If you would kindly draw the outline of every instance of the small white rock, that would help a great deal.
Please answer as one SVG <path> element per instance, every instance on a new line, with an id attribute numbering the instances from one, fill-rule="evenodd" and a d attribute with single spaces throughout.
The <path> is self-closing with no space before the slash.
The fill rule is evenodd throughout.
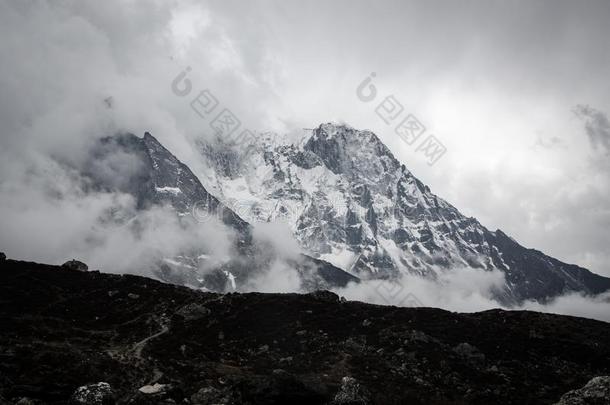
<path id="1" fill-rule="evenodd" d="M 146 385 L 140 388 L 139 389 L 140 392 L 144 394 L 156 394 L 164 391 L 166 386 L 167 385 L 163 384 L 156 383 L 153 385 Z"/>

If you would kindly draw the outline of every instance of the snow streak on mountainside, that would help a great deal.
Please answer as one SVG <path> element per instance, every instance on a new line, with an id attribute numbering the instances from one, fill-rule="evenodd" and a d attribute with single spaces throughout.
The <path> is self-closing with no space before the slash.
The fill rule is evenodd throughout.
<path id="1" fill-rule="evenodd" d="M 392 278 L 405 273 L 435 278 L 439 272 L 467 267 L 503 271 L 506 279 L 505 290 L 495 293 L 500 300 L 508 303 L 531 299 L 543 300 L 570 291 L 597 293 L 610 289 L 610 279 L 596 275 L 580 267 L 563 263 L 535 250 L 525 248 L 499 230 L 491 232 L 475 219 L 464 216 L 454 207 L 434 194 L 391 154 L 389 149 L 371 131 L 359 131 L 347 126 L 328 123 L 313 130 L 304 130 L 302 141 L 293 144 L 272 134 L 263 134 L 240 152 L 218 140 L 200 144 L 204 162 L 210 168 L 199 176 L 209 190 L 250 223 L 282 219 L 288 222 L 301 246 L 313 256 L 328 261 L 361 278 Z"/>

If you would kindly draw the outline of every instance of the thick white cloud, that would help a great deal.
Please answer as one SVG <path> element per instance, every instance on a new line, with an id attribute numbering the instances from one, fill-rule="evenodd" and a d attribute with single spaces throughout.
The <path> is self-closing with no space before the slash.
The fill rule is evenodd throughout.
<path id="1" fill-rule="evenodd" d="M 573 293 L 560 296 L 547 303 L 529 301 L 517 306 L 501 306 L 494 298 L 494 292 L 501 291 L 505 283 L 504 274 L 498 270 L 490 272 L 471 268 L 460 268 L 445 272 L 441 271 L 438 279 L 434 280 L 413 275 L 405 275 L 397 280 L 389 281 L 374 280 L 364 281 L 358 284 L 350 283 L 347 287 L 334 289 L 336 293 L 349 299 L 384 305 L 391 305 L 407 307 L 434 307 L 457 312 L 476 312 L 501 307 L 510 310 L 529 310 L 590 318 L 610 322 L 610 292 L 596 296 L 589 296 Z"/>

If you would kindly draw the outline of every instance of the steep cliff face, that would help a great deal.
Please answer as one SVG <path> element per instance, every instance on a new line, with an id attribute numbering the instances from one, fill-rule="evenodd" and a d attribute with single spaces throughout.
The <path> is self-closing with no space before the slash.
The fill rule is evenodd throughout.
<path id="1" fill-rule="evenodd" d="M 474 218 L 464 216 L 453 206 L 436 195 L 395 158 L 389 149 L 371 131 L 360 131 L 344 125 L 323 124 L 312 130 L 304 130 L 300 141 L 291 143 L 273 134 L 262 134 L 240 154 L 221 143 L 207 143 L 202 146 L 202 156 L 209 168 L 200 178 L 219 198 L 250 222 L 282 219 L 288 222 L 297 240 L 309 254 L 328 261 L 361 278 L 393 278 L 403 273 L 416 274 L 434 278 L 439 272 L 467 267 L 503 271 L 506 279 L 505 289 L 496 293 L 503 302 L 513 302 L 529 299 L 541 300 L 570 291 L 596 293 L 610 289 L 610 279 L 596 275 L 583 268 L 561 262 L 532 249 L 525 248 L 499 230 L 491 232 Z"/>

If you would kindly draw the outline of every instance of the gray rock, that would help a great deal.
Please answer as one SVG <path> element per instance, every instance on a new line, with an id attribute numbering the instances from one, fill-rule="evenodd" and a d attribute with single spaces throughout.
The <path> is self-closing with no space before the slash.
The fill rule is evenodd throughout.
<path id="1" fill-rule="evenodd" d="M 367 405 L 371 404 L 370 394 L 366 388 L 359 383 L 358 383 L 356 379 L 352 377 L 347 376 L 342 379 L 341 387 L 330 404 L 335 405 Z"/>
<path id="2" fill-rule="evenodd" d="M 0 262 L 6 260 L 6 256 L 5 253 L 1 252 L 0 253 Z"/>
<path id="3" fill-rule="evenodd" d="M 579 389 L 571 391 L 563 395 L 559 402 L 555 405 L 610 405 L 610 376 L 599 376 L 592 379 L 583 387 Z"/>
<path id="4" fill-rule="evenodd" d="M 100 382 L 96 384 L 91 384 L 77 388 L 77 389 L 72 396 L 71 401 L 74 404 L 101 405 L 105 405 L 114 404 L 114 394 L 110 385 L 105 382 Z"/>
<path id="5" fill-rule="evenodd" d="M 84 263 L 80 261 L 73 259 L 62 264 L 62 267 L 65 268 L 72 270 L 85 272 L 88 271 L 88 266 Z"/>
<path id="6" fill-rule="evenodd" d="M 151 385 L 147 385 L 140 387 L 138 391 L 143 394 L 148 395 L 157 395 L 164 394 L 169 389 L 169 385 L 156 383 Z"/>

